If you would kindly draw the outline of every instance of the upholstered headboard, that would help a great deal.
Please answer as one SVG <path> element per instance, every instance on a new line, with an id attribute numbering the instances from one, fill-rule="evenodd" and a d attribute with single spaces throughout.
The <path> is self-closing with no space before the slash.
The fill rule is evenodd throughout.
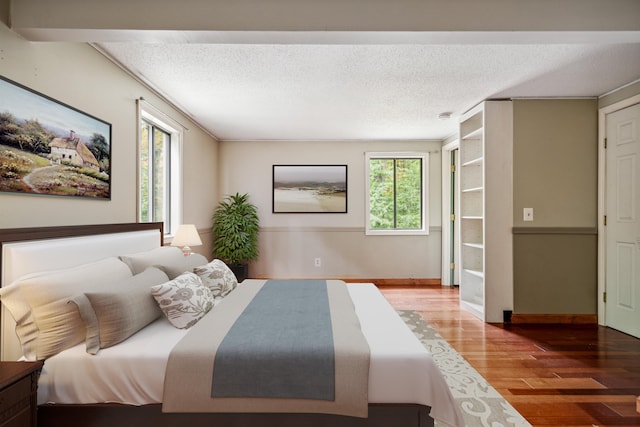
<path id="1" fill-rule="evenodd" d="M 133 223 L 131 224 L 121 224 L 11 229 L 0 230 L 0 286 L 7 286 L 20 277 L 28 274 L 69 268 L 108 257 L 144 251 L 163 246 L 163 223 L 151 223 L 141 224 Z M 3 306 L 0 315 L 1 336 L 0 345 L 0 360 L 15 360 L 21 356 L 21 350 L 15 331 L 15 321 Z"/>

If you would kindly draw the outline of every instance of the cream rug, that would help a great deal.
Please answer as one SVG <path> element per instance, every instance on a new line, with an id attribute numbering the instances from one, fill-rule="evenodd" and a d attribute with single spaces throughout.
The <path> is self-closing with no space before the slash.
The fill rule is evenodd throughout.
<path id="1" fill-rule="evenodd" d="M 432 353 L 434 361 L 442 372 L 446 381 L 450 388 L 454 398 L 460 406 L 467 427 L 494 427 L 517 426 L 531 426 L 477 371 L 432 328 L 424 320 L 417 312 L 410 310 L 397 310 L 400 316 L 424 345 Z M 435 426 L 442 427 L 446 425 L 436 421 Z"/>

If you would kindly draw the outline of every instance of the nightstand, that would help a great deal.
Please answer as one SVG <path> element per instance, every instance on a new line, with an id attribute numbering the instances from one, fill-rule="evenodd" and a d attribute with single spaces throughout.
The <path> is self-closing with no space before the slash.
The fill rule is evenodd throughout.
<path id="1" fill-rule="evenodd" d="M 37 394 L 36 396 L 38 376 L 44 362 L 8 362 L 2 361 L 0 364 L 0 427 L 36 427 L 37 423 L 36 413 L 37 411 Z"/>

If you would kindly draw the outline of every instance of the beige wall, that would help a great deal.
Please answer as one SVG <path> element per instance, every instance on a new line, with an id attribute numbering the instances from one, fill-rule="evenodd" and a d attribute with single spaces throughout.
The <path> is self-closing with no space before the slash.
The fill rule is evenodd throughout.
<path id="1" fill-rule="evenodd" d="M 196 223 L 206 245 L 195 250 L 210 256 L 211 238 L 209 230 L 213 210 L 221 196 L 236 192 L 249 192 L 258 206 L 262 221 L 261 258 L 252 267 L 259 276 L 299 277 L 440 278 L 440 142 L 347 143 L 321 142 L 217 143 L 164 101 L 105 58 L 89 45 L 82 43 L 27 42 L 0 23 L 0 74 L 42 93 L 112 123 L 112 199 L 108 201 L 0 193 L 0 228 L 58 225 L 133 222 L 137 218 L 136 167 L 136 99 L 142 97 L 190 129 L 184 135 L 184 222 Z M 430 235 L 406 237 L 364 237 L 364 153 L 368 151 L 408 150 L 430 151 Z M 271 168 L 274 163 L 325 163 L 348 164 L 349 180 L 348 214 L 341 215 L 275 215 L 271 213 Z M 6 1 L 0 1 L 0 17 L 6 18 Z M 315 257 L 323 258 L 322 268 L 312 267 Z"/>
<path id="2" fill-rule="evenodd" d="M 441 189 L 440 142 L 312 142 L 234 142 L 220 142 L 220 195 L 226 195 L 234 192 L 247 193 L 258 208 L 261 224 L 259 260 L 251 265 L 250 274 L 255 277 L 291 277 L 398 278 L 440 278 L 440 209 Z M 365 236 L 365 155 L 366 151 L 426 151 L 430 153 L 429 176 L 429 221 L 431 232 L 429 236 Z M 272 214 L 272 164 L 346 164 L 348 168 L 348 212 L 344 214 Z M 315 267 L 313 260 L 318 257 L 322 258 L 322 267 Z"/>
<path id="3" fill-rule="evenodd" d="M 595 314 L 597 307 L 596 299 L 597 223 L 597 99 L 566 100 L 550 99 L 546 100 L 514 100 L 514 314 Z M 534 210 L 534 222 L 524 222 L 522 209 L 531 206 Z"/>
<path id="4" fill-rule="evenodd" d="M 15 193 L 0 193 L 0 227 L 5 228 L 57 225 L 136 222 L 137 216 L 137 120 L 136 99 L 141 97 L 188 128 L 184 135 L 183 155 L 185 164 L 184 181 L 183 222 L 193 223 L 205 232 L 209 230 L 213 210 L 218 199 L 217 188 L 217 143 L 186 118 L 87 44 L 83 43 L 46 43 L 28 42 L 11 31 L 4 23 L 0 23 L 0 74 L 32 89 L 104 120 L 112 124 L 112 199 L 107 200 L 30 195 Z M 6 0 L 0 3 L 0 17 L 6 18 Z M 199 248 L 209 255 L 210 247 Z"/>

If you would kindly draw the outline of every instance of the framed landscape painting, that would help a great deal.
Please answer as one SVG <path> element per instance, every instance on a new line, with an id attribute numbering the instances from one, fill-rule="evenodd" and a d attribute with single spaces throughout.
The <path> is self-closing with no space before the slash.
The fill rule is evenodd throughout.
<path id="1" fill-rule="evenodd" d="M 347 165 L 273 165 L 273 213 L 347 213 Z"/>
<path id="2" fill-rule="evenodd" d="M 53 99 L 6 78 L 0 75 L 0 191 L 33 194 L 84 197 L 103 199 L 111 199 L 111 124 Z"/>

